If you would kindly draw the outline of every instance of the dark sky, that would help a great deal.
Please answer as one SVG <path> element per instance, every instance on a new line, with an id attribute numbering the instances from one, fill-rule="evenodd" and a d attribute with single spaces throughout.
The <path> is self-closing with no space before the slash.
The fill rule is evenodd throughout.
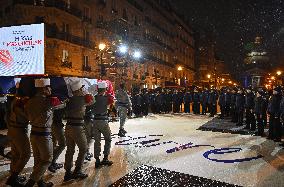
<path id="1" fill-rule="evenodd" d="M 284 54 L 284 0 L 172 0 L 172 2 L 177 8 L 179 12 L 183 12 L 195 28 L 202 27 L 211 30 L 214 34 L 217 44 L 217 50 L 219 55 L 224 59 L 226 63 L 235 68 L 236 66 L 241 64 L 245 55 L 248 51 L 246 49 L 247 44 L 254 41 L 254 38 L 258 35 L 262 37 L 265 47 L 272 57 L 272 62 L 279 62 L 279 55 Z"/>

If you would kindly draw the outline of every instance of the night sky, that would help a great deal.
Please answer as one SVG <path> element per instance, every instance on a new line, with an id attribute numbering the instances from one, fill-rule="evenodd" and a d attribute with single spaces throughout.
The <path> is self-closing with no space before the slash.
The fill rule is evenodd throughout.
<path id="1" fill-rule="evenodd" d="M 241 67 L 245 55 L 248 51 L 247 45 L 251 42 L 253 42 L 255 37 L 259 36 L 263 37 L 263 41 L 266 49 L 270 54 L 272 62 L 284 65 L 284 0 L 172 0 L 173 5 L 186 16 L 194 28 L 204 28 L 212 31 L 216 41 L 216 49 L 219 56 L 224 59 L 227 64 L 232 68 Z M 281 58 L 283 63 L 279 63 Z"/>

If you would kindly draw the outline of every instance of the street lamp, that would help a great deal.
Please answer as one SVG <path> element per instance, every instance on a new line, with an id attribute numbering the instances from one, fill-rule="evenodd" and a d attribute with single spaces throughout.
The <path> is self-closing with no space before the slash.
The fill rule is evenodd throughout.
<path id="1" fill-rule="evenodd" d="M 138 51 L 134 51 L 133 56 L 135 59 L 140 59 L 142 56 L 141 52 L 137 50 Z"/>
<path id="2" fill-rule="evenodd" d="M 100 67 L 101 65 L 100 74 L 100 79 L 102 79 L 102 76 L 106 75 L 106 71 L 105 67 L 103 63 L 103 51 L 106 47 L 106 44 L 105 43 L 101 43 L 99 44 L 100 56 Z"/>
<path id="3" fill-rule="evenodd" d="M 281 71 L 277 71 L 276 75 L 277 74 L 279 76 L 283 73 Z"/>
<path id="4" fill-rule="evenodd" d="M 121 45 L 119 48 L 119 52 L 123 54 L 126 54 L 128 50 L 128 47 L 125 45 Z"/>
<path id="5" fill-rule="evenodd" d="M 99 50 L 101 51 L 105 49 L 106 48 L 106 44 L 104 43 L 100 43 L 99 46 Z"/>
<path id="6" fill-rule="evenodd" d="M 207 78 L 210 79 L 211 77 L 210 73 L 209 75 L 208 73 Z"/>
<path id="7" fill-rule="evenodd" d="M 180 65 L 178 68 L 178 71 L 182 71 L 183 69 Z"/>

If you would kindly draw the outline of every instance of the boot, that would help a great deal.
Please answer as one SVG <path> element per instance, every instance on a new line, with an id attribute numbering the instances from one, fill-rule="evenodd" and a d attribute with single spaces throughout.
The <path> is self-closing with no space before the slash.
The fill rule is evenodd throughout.
<path id="1" fill-rule="evenodd" d="M 36 182 L 31 179 L 29 179 L 27 183 L 26 182 L 25 187 L 33 187 L 34 186 Z"/>
<path id="2" fill-rule="evenodd" d="M 95 168 L 99 168 L 101 165 L 100 159 L 98 158 L 96 158 L 95 167 Z"/>
<path id="3" fill-rule="evenodd" d="M 66 171 L 64 178 L 64 182 L 67 182 L 74 179 L 72 174 L 71 171 Z"/>
<path id="4" fill-rule="evenodd" d="M 6 184 L 7 185 L 11 186 L 12 187 L 24 187 L 24 184 L 21 183 L 24 182 L 24 181 L 21 182 L 19 179 L 18 173 L 12 173 L 12 175 L 7 179 Z"/>
<path id="5" fill-rule="evenodd" d="M 57 172 L 56 171 L 56 167 L 54 163 L 52 163 L 48 168 L 49 171 L 53 173 Z"/>
<path id="6" fill-rule="evenodd" d="M 125 137 L 125 133 L 123 133 L 122 129 L 120 129 L 118 135 L 120 137 Z"/>
<path id="7" fill-rule="evenodd" d="M 107 157 L 106 155 L 101 163 L 101 165 L 102 165 L 110 166 L 114 163 L 108 159 L 108 155 Z"/>
<path id="8" fill-rule="evenodd" d="M 56 169 L 57 170 L 63 168 L 63 164 L 58 163 L 54 163 L 54 165 Z"/>
<path id="9" fill-rule="evenodd" d="M 123 132 L 122 133 L 126 134 L 128 132 L 124 129 L 119 129 Z"/>
<path id="10" fill-rule="evenodd" d="M 37 182 L 38 187 L 52 187 L 54 184 L 51 182 L 44 182 L 41 178 L 41 180 Z"/>
<path id="11" fill-rule="evenodd" d="M 88 177 L 88 174 L 83 173 L 80 171 L 76 171 L 76 168 L 73 174 L 73 178 L 76 179 L 84 179 Z"/>

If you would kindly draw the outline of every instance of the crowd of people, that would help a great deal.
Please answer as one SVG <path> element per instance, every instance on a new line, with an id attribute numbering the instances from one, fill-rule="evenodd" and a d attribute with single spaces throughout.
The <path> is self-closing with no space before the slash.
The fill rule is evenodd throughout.
<path id="1" fill-rule="evenodd" d="M 231 122 L 236 123 L 236 126 L 246 126 L 244 128 L 254 132 L 255 130 L 255 135 L 264 136 L 264 131 L 265 127 L 269 126 L 268 138 L 277 142 L 281 142 L 282 131 L 282 127 L 284 120 L 284 96 L 282 96 L 282 86 L 278 86 L 271 90 L 267 90 L 266 88 L 257 88 L 253 89 L 252 87 L 245 88 L 239 87 L 224 87 L 219 90 L 206 88 L 202 89 L 197 87 L 190 89 L 181 91 L 181 90 L 166 89 L 150 90 L 145 89 L 140 92 L 135 92 L 131 95 L 131 99 L 133 108 L 133 112 L 136 117 L 148 115 L 148 109 L 150 109 L 152 113 L 156 114 L 167 113 L 190 113 L 192 108 L 192 113 L 198 115 L 204 115 L 208 113 L 210 117 L 214 117 L 217 113 L 217 106 L 219 105 L 221 119 L 227 118 L 231 118 Z"/>
<path id="2" fill-rule="evenodd" d="M 8 135 L 11 148 L 11 160 L 10 175 L 5 184 L 12 186 L 23 186 L 30 187 L 36 184 L 40 187 L 49 187 L 54 185 L 50 182 L 44 182 L 43 175 L 48 170 L 54 173 L 63 166 L 65 170 L 64 182 L 76 179 L 88 178 L 88 174 L 84 173 L 82 169 L 84 162 L 95 158 L 95 169 L 104 166 L 110 166 L 114 163 L 109 159 L 111 144 L 111 131 L 109 125 L 109 118 L 110 112 L 113 108 L 119 116 L 120 125 L 118 135 L 125 138 L 126 132 L 124 125 L 128 115 L 132 116 L 132 112 L 135 117 L 147 116 L 149 113 L 158 114 L 181 113 L 192 113 L 196 115 L 206 115 L 208 112 L 210 117 L 214 117 L 217 113 L 217 108 L 221 109 L 219 118 L 229 118 L 238 126 L 242 126 L 260 136 L 265 136 L 264 129 L 269 125 L 268 138 L 280 143 L 282 134 L 282 125 L 284 118 L 284 97 L 282 97 L 282 89 L 279 85 L 272 90 L 267 90 L 263 88 L 254 89 L 250 87 L 245 89 L 240 87 L 224 87 L 220 90 L 194 87 L 183 90 L 178 89 L 134 90 L 129 94 L 125 88 L 125 84 L 122 82 L 114 95 L 107 93 L 108 85 L 105 81 L 98 82 L 96 93 L 86 92 L 83 82 L 79 78 L 69 82 L 71 96 L 61 98 L 54 95 L 48 78 L 34 79 L 35 93 L 28 97 L 17 90 L 14 96 L 0 97 L 0 102 L 5 103 L 6 108 L 5 119 L 8 129 Z M 26 178 L 20 175 L 31 156 L 31 150 L 33 150 L 34 160 L 34 166 L 29 180 L 25 182 Z M 58 158 L 66 147 L 65 164 L 57 163 Z M 73 158 L 76 145 L 80 149 L 73 170 Z M 101 161 L 101 135 L 103 135 L 105 143 L 103 153 L 103 157 Z M 94 155 L 90 153 L 90 147 L 94 140 Z"/>

